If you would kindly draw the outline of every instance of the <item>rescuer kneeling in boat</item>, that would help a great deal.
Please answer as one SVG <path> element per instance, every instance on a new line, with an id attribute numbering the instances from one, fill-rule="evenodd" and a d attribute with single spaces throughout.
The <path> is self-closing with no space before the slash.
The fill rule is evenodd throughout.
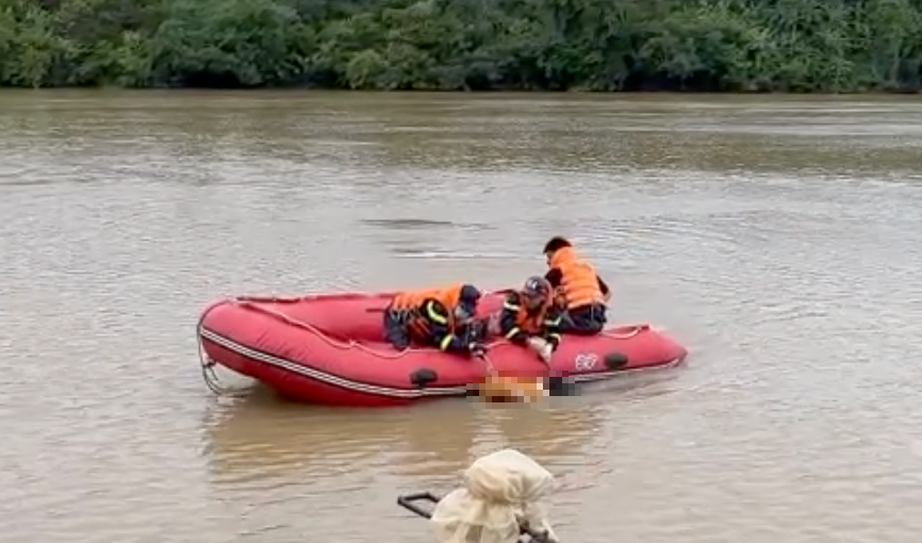
<path id="1" fill-rule="evenodd" d="M 509 293 L 505 298 L 500 318 L 500 331 L 505 338 L 516 344 L 529 347 L 545 364 L 549 363 L 553 352 L 557 349 L 561 339 L 560 332 L 563 311 L 563 307 L 557 303 L 553 290 L 549 282 L 542 277 L 530 277 L 525 283 L 523 289 Z"/>
<path id="2" fill-rule="evenodd" d="M 432 289 L 399 293 L 393 300 L 384 313 L 384 327 L 387 340 L 398 350 L 406 349 L 412 343 L 435 347 L 446 352 L 470 354 L 481 357 L 485 351 L 483 344 L 485 328 L 480 322 L 473 320 L 482 293 L 475 287 L 468 284 L 460 284 L 443 289 Z"/>
<path id="3" fill-rule="evenodd" d="M 606 311 L 606 302 L 610 301 L 611 293 L 609 287 L 598 275 L 593 265 L 578 257 L 571 243 L 563 237 L 554 237 L 545 245 L 544 252 L 550 269 L 544 276 L 552 286 L 563 298 L 566 310 L 561 323 L 561 332 L 585 335 L 593 335 L 601 332 L 607 322 Z"/>

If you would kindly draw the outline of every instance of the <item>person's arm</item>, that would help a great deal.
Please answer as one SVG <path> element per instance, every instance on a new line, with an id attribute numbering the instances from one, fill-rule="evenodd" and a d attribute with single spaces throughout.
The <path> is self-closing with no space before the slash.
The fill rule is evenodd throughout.
<path id="1" fill-rule="evenodd" d="M 543 326 L 543 338 L 552 346 L 552 352 L 556 350 L 560 343 L 561 339 L 561 324 L 563 313 L 563 309 L 556 305 L 552 305 L 545 316 Z"/>
<path id="2" fill-rule="evenodd" d="M 468 347 L 454 332 L 451 325 L 451 320 L 449 310 L 441 302 L 431 299 L 423 303 L 422 314 L 429 323 L 431 339 L 438 346 L 440 350 L 451 352 L 468 351 Z"/>
<path id="3" fill-rule="evenodd" d="M 607 296 L 606 297 L 610 294 L 610 290 L 607 284 L 601 278 L 597 276 L 597 279 L 598 285 L 603 295 Z"/>
<path id="4" fill-rule="evenodd" d="M 555 304 L 559 304 L 563 307 L 566 307 L 566 297 L 561 286 L 563 277 L 560 268 L 552 268 L 545 274 L 545 278 L 550 284 L 554 292 L 554 300 Z"/>
<path id="5" fill-rule="evenodd" d="M 598 285 L 602 293 L 605 302 L 609 301 L 611 297 L 611 292 L 609 286 L 597 274 L 597 279 Z"/>
<path id="6" fill-rule="evenodd" d="M 517 319 L 520 308 L 518 296 L 514 293 L 508 293 L 505 298 L 500 318 L 500 326 L 501 334 L 508 340 L 519 345 L 523 345 L 527 339 L 527 334 L 518 326 Z"/>

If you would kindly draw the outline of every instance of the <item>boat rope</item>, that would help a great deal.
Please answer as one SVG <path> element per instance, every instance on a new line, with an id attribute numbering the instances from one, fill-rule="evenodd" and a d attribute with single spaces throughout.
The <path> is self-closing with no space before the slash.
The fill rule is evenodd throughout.
<path id="1" fill-rule="evenodd" d="M 222 396 L 243 396 L 244 390 L 231 387 L 226 387 L 222 385 L 215 371 L 217 363 L 209 357 L 204 347 L 201 331 L 203 328 L 203 320 L 212 309 L 219 304 L 213 304 L 202 313 L 198 322 L 196 335 L 198 354 L 202 372 L 203 379 L 210 390 L 217 395 Z"/>
<path id="2" fill-rule="evenodd" d="M 649 324 L 638 324 L 624 327 L 621 327 L 608 330 L 604 330 L 599 334 L 617 340 L 626 340 L 634 337 L 650 328 Z M 625 332 L 621 332 L 621 330 L 626 330 Z"/>
<path id="3" fill-rule="evenodd" d="M 280 312 L 247 300 L 233 299 L 231 302 L 251 310 L 265 314 L 280 320 L 292 326 L 310 331 L 331 346 L 343 350 L 358 349 L 373 354 L 377 357 L 389 359 L 399 359 L 415 351 L 430 350 L 425 348 L 417 348 L 412 346 L 400 351 L 393 353 L 372 348 L 350 338 L 338 338 L 316 326 L 291 317 Z"/>
<path id="4" fill-rule="evenodd" d="M 427 349 L 410 347 L 395 353 L 391 353 L 369 347 L 350 338 L 338 338 L 316 326 L 291 317 L 283 313 L 261 305 L 249 300 L 236 299 L 231 301 L 251 310 L 269 315 L 290 325 L 307 330 L 315 334 L 332 346 L 343 350 L 358 349 L 371 353 L 378 357 L 390 359 L 399 359 L 413 352 Z M 650 329 L 648 324 L 640 324 L 622 328 L 618 328 L 600 332 L 601 335 L 617 340 L 626 340 L 634 337 L 644 331 Z M 488 348 L 504 342 L 499 338 L 487 344 Z"/>

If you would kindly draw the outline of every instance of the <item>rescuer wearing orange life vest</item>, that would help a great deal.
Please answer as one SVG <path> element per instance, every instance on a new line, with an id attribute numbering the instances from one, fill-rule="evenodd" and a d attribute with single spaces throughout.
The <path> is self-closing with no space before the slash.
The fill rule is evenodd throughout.
<path id="1" fill-rule="evenodd" d="M 606 303 L 610 300 L 611 294 L 609 287 L 598 275 L 594 267 L 588 262 L 578 257 L 571 243 L 563 237 L 553 237 L 543 248 L 550 269 L 544 276 L 548 281 L 563 298 L 566 309 L 561 325 L 561 332 L 585 335 L 593 335 L 601 332 L 607 322 L 606 311 Z"/>
<path id="2" fill-rule="evenodd" d="M 560 331 L 563 309 L 556 301 L 552 287 L 545 278 L 538 276 L 527 279 L 522 290 L 509 293 L 505 298 L 499 322 L 501 332 L 505 338 L 516 344 L 529 347 L 546 364 L 550 363 L 551 356 L 560 343 Z"/>
<path id="3" fill-rule="evenodd" d="M 386 339 L 398 350 L 403 350 L 413 343 L 434 347 L 447 352 L 472 354 L 481 357 L 485 351 L 482 344 L 484 329 L 474 319 L 481 292 L 474 286 L 467 284 L 458 284 L 451 287 L 404 292 L 394 297 L 384 314 L 384 327 Z"/>

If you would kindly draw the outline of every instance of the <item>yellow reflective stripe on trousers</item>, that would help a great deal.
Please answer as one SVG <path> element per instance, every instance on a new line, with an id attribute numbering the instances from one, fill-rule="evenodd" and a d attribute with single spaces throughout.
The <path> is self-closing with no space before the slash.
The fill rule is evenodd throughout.
<path id="1" fill-rule="evenodd" d="M 444 351 L 445 350 L 447 349 L 455 335 L 451 334 L 446 334 L 445 336 L 440 343 L 440 349 Z"/>
<path id="2" fill-rule="evenodd" d="M 518 326 L 514 326 L 510 331 L 506 333 L 504 337 L 507 339 L 510 339 L 521 331 L 521 330 Z"/>

